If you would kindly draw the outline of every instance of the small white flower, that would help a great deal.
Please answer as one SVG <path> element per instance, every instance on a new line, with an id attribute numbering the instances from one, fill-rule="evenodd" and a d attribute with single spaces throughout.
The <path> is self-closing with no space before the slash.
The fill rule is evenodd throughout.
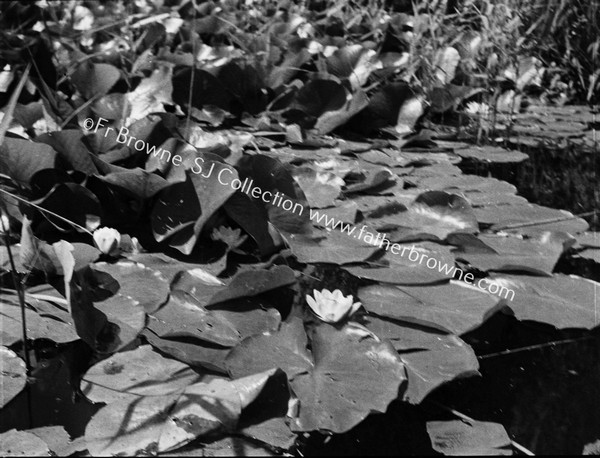
<path id="1" fill-rule="evenodd" d="M 10 222 L 8 216 L 1 212 L 0 217 L 0 235 L 4 235 L 9 233 L 10 231 Z"/>
<path id="2" fill-rule="evenodd" d="M 485 118 L 489 115 L 489 107 L 486 103 L 469 102 L 466 106 L 466 113 L 475 115 L 479 115 Z"/>
<path id="3" fill-rule="evenodd" d="M 308 44 L 307 48 L 308 52 L 313 55 L 322 52 L 324 48 L 323 45 L 318 42 L 314 40 L 313 40 Z"/>
<path id="4" fill-rule="evenodd" d="M 335 159 L 329 159 L 327 160 L 322 161 L 318 162 L 315 162 L 315 166 L 318 168 L 326 170 L 332 170 L 336 168 L 339 164 Z"/>
<path id="5" fill-rule="evenodd" d="M 336 46 L 327 45 L 323 50 L 323 54 L 325 57 L 329 57 L 335 53 L 339 48 Z"/>
<path id="6" fill-rule="evenodd" d="M 354 314 L 361 306 L 360 302 L 353 303 L 353 295 L 346 296 L 338 289 L 332 292 L 324 288 L 321 292 L 313 289 L 314 298 L 306 294 L 306 300 L 308 304 L 317 317 L 323 321 L 330 323 L 336 323 Z"/>
<path id="7" fill-rule="evenodd" d="M 118 253 L 121 236 L 119 232 L 112 228 L 104 227 L 96 230 L 93 234 L 93 238 L 96 245 L 99 250 L 104 254 L 111 255 L 115 255 Z"/>
<path id="8" fill-rule="evenodd" d="M 321 172 L 317 171 L 316 174 L 315 181 L 320 184 L 327 185 L 335 187 L 341 187 L 345 185 L 345 181 L 341 178 L 332 173 L 326 172 Z"/>
<path id="9" fill-rule="evenodd" d="M 299 37 L 303 39 L 306 39 L 310 37 L 314 36 L 314 28 L 311 24 L 307 23 L 303 23 L 297 28 L 296 32 Z"/>

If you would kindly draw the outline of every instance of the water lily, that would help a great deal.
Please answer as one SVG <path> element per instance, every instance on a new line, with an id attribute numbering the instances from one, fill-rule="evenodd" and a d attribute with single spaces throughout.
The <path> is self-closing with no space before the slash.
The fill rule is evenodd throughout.
<path id="1" fill-rule="evenodd" d="M 324 288 L 321 292 L 313 289 L 314 298 L 309 295 L 305 295 L 308 304 L 314 313 L 323 321 L 330 323 L 336 323 L 350 316 L 360 308 L 361 304 L 360 302 L 353 303 L 353 295 L 344 296 L 338 288 L 332 292 Z"/>
<path id="2" fill-rule="evenodd" d="M 470 102 L 466 106 L 465 112 L 469 114 L 481 116 L 485 118 L 489 116 L 490 110 L 488 105 L 484 103 Z"/>
<path id="3" fill-rule="evenodd" d="M 94 241 L 97 247 L 103 254 L 112 255 L 116 255 L 119 250 L 119 246 L 121 238 L 121 234 L 115 229 L 106 227 L 102 227 L 93 232 L 93 237 Z"/>
<path id="4" fill-rule="evenodd" d="M 7 215 L 6 215 L 2 212 L 0 215 L 0 235 L 8 234 L 10 231 L 10 221 Z"/>

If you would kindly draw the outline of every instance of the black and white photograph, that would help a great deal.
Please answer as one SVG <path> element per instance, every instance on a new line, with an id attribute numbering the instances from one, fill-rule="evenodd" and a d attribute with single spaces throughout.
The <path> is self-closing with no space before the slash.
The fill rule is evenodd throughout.
<path id="1" fill-rule="evenodd" d="M 600 0 L 0 0 L 0 457 L 205 456 L 212 457 L 600 455 Z"/>

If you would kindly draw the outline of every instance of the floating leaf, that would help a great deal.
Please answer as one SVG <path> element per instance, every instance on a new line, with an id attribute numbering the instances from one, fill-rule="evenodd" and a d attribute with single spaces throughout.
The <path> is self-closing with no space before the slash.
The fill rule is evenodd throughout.
<path id="1" fill-rule="evenodd" d="M 143 396 L 126 403 L 114 402 L 101 409 L 87 424 L 85 435 L 90 455 L 133 455 L 141 450 L 162 452 L 176 449 L 199 437 L 219 431 L 231 431 L 235 426 L 243 408 L 250 404 L 260 392 L 274 371 L 269 371 L 233 381 L 215 379 L 208 383 L 196 383 L 188 386 L 179 393 L 159 396 Z"/>
<path id="2" fill-rule="evenodd" d="M 195 272 L 191 270 L 179 278 L 173 285 L 173 290 L 183 291 L 194 297 L 203 306 L 213 305 L 240 298 L 252 297 L 285 286 L 293 284 L 296 280 L 294 271 L 286 266 L 276 266 L 269 269 L 243 270 L 235 274 L 230 280 L 224 281 L 203 272 Z"/>
<path id="3" fill-rule="evenodd" d="M 505 148 L 490 146 L 473 146 L 466 148 L 460 148 L 455 150 L 455 153 L 459 156 L 468 159 L 472 159 L 480 162 L 497 164 L 498 163 L 518 163 L 526 160 L 530 157 L 526 154 L 518 151 L 505 149 Z"/>
<path id="4" fill-rule="evenodd" d="M 551 277 L 516 276 L 510 275 L 495 275 L 490 278 L 499 288 L 504 288 L 503 294 L 507 299 L 505 311 L 520 320 L 531 320 L 549 324 L 559 329 L 570 328 L 592 329 L 598 325 L 597 311 L 600 306 L 600 283 L 574 276 L 556 274 Z"/>
<path id="5" fill-rule="evenodd" d="M 478 232 L 478 224 L 470 204 L 463 198 L 457 195 L 439 191 L 431 191 L 419 195 L 407 208 L 400 204 L 388 204 L 374 209 L 366 215 L 367 222 L 375 227 L 388 233 L 391 240 L 399 240 L 406 241 L 427 238 L 434 240 L 444 240 L 451 232 Z"/>
<path id="6" fill-rule="evenodd" d="M 120 73 L 118 69 L 112 65 L 104 63 L 93 63 L 88 60 L 79 65 L 77 69 L 71 76 L 71 80 L 73 84 L 86 99 L 90 99 L 95 96 L 105 95 L 116 83 L 120 78 Z"/>
<path id="7" fill-rule="evenodd" d="M 417 122 L 425 112 L 425 97 L 421 95 L 410 97 L 405 101 L 400 108 L 395 126 L 395 131 L 399 134 L 404 135 L 413 132 L 415 126 Z"/>
<path id="8" fill-rule="evenodd" d="M 333 131 L 337 128 L 343 125 L 354 116 L 361 112 L 364 108 L 368 106 L 369 100 L 365 92 L 359 89 L 358 91 L 348 96 L 346 104 L 336 110 L 328 111 L 319 116 L 314 128 L 319 134 L 327 134 Z"/>
<path id="9" fill-rule="evenodd" d="M 50 146 L 43 144 L 15 138 L 5 137 L 0 148 L 0 168 L 4 174 L 23 184 L 28 184 L 35 173 L 41 170 L 50 169 L 56 167 L 57 155 L 56 151 Z"/>
<path id="10" fill-rule="evenodd" d="M 100 178 L 104 181 L 125 190 L 133 196 L 139 199 L 146 199 L 152 197 L 162 190 L 171 185 L 168 181 L 156 174 L 148 172 L 139 168 L 130 170 L 110 173 Z"/>
<path id="11" fill-rule="evenodd" d="M 149 329 L 143 332 L 144 337 L 151 345 L 164 353 L 171 356 L 176 359 L 192 366 L 198 366 L 206 368 L 214 372 L 222 374 L 226 374 L 225 359 L 232 348 L 210 344 L 209 342 L 186 338 L 181 339 L 175 338 L 161 338 Z"/>
<path id="12" fill-rule="evenodd" d="M 403 82 L 395 82 L 386 85 L 381 88 L 370 98 L 369 105 L 360 113 L 355 117 L 353 121 L 361 131 L 367 131 L 388 126 L 394 126 L 398 123 L 400 111 L 403 105 L 414 98 L 414 92 L 408 84 Z"/>
<path id="13" fill-rule="evenodd" d="M 58 313 L 48 316 L 43 316 L 28 308 L 25 311 L 28 338 L 32 339 L 45 338 L 50 339 L 58 343 L 64 343 L 73 341 L 79 338 L 67 312 L 58 308 L 50 304 L 46 304 L 50 310 L 57 309 Z M 3 292 L 2 302 L 0 304 L 0 311 L 3 321 L 2 327 L 0 329 L 0 345 L 10 346 L 22 339 L 21 328 L 21 311 L 17 295 L 11 296 Z M 48 315 L 47 311 L 44 315 Z"/>
<path id="14" fill-rule="evenodd" d="M 25 431 L 17 431 L 15 428 L 1 434 L 0 435 L 0 455 L 13 457 L 18 456 L 28 456 L 33 457 L 50 455 L 50 451 L 46 443 L 41 439 L 32 433 Z"/>
<path id="15" fill-rule="evenodd" d="M 396 181 L 396 177 L 388 168 L 377 168 L 366 171 L 364 179 L 362 182 L 352 184 L 347 186 L 344 192 L 346 194 L 370 191 L 367 193 L 375 193 L 382 188 L 384 189 L 389 187 Z"/>
<path id="16" fill-rule="evenodd" d="M 575 217 L 569 212 L 565 210 L 559 210 L 528 203 L 520 205 L 491 205 L 481 208 L 474 209 L 477 218 L 480 223 L 492 225 L 492 230 L 510 229 L 512 231 L 523 234 L 528 234 L 546 231 L 556 231 L 574 234 L 587 230 L 590 226 L 584 219 Z M 513 225 L 525 225 L 514 229 L 509 228 Z"/>
<path id="17" fill-rule="evenodd" d="M 187 386 L 200 380 L 200 376 L 188 366 L 175 360 L 165 358 L 153 351 L 151 345 L 144 345 L 132 350 L 115 354 L 91 367 L 82 378 L 81 387 L 81 392 L 93 402 L 102 402 L 106 403 L 119 402 L 127 403 L 144 396 L 158 396 L 176 393 Z"/>
<path id="18" fill-rule="evenodd" d="M 329 73 L 340 78 L 348 78 L 352 87 L 356 89 L 365 84 L 373 68 L 373 58 L 376 54 L 375 51 L 367 49 L 360 44 L 354 44 L 337 49 L 332 55 L 327 57 L 325 64 Z"/>
<path id="19" fill-rule="evenodd" d="M 433 449 L 444 455 L 451 456 L 478 455 L 512 455 L 511 441 L 505 429 L 501 424 L 488 422 L 467 422 L 460 420 L 436 421 L 427 422 L 427 431 L 431 439 Z"/>
<path id="20" fill-rule="evenodd" d="M 71 441 L 70 437 L 66 430 L 61 426 L 47 426 L 45 427 L 39 427 L 27 430 L 26 432 L 33 434 L 43 440 L 51 451 L 57 456 L 68 456 L 72 455 L 76 452 L 84 452 L 85 446 L 82 442 L 81 438 Z"/>
<path id="21" fill-rule="evenodd" d="M 492 315 L 501 308 L 499 297 L 494 296 L 479 288 L 471 287 L 460 281 L 453 281 L 439 285 L 411 286 L 373 285 L 361 288 L 358 293 L 358 297 L 367 311 L 381 316 L 404 321 L 433 328 L 441 331 L 461 335 L 478 327 Z"/>
<path id="22" fill-rule="evenodd" d="M 70 130 L 70 129 L 39 135 L 34 141 L 49 145 L 75 169 L 89 175 L 98 173 L 98 170 L 94 164 L 90 152 L 81 140 L 84 136 L 80 130 Z"/>
<path id="23" fill-rule="evenodd" d="M 400 353 L 400 358 L 406 367 L 408 382 L 403 400 L 412 404 L 419 404 L 434 390 L 444 384 L 457 378 L 478 375 L 479 364 L 473 349 L 457 336 L 439 333 L 432 329 L 408 326 L 404 323 L 385 320 L 372 316 L 368 316 L 365 321 L 368 329 L 376 334 L 379 338 L 390 340 L 395 349 Z"/>
<path id="24" fill-rule="evenodd" d="M 293 254 L 299 262 L 306 263 L 319 263 L 344 264 L 363 261 L 367 259 L 379 249 L 375 246 L 365 242 L 335 229 L 330 231 L 316 231 L 315 235 L 310 237 L 300 234 L 292 234 L 286 235 L 285 240 L 290 247 Z"/>
<path id="25" fill-rule="evenodd" d="M 449 46 L 440 50 L 439 50 L 435 57 L 434 66 L 435 64 L 436 69 L 435 73 L 437 78 L 442 85 L 450 83 L 454 79 L 458 65 L 460 61 L 461 57 L 457 49 Z"/>
<path id="26" fill-rule="evenodd" d="M 253 197 L 253 201 L 260 205 L 264 205 L 268 212 L 270 222 L 279 230 L 292 233 L 310 233 L 311 227 L 307 201 L 301 189 L 293 178 L 287 167 L 275 158 L 257 154 L 241 158 L 238 164 L 240 179 L 252 180 L 252 189 L 260 189 L 261 193 L 257 198 L 250 192 Z"/>
<path id="27" fill-rule="evenodd" d="M 108 274 L 118 282 L 118 293 L 123 296 L 132 298 L 143 307 L 147 313 L 151 313 L 158 309 L 167 299 L 169 292 L 169 282 L 159 271 L 146 267 L 142 264 L 130 262 L 120 262 L 113 264 L 103 262 L 93 264 L 93 269 Z"/>
<path id="28" fill-rule="evenodd" d="M 550 232 L 544 232 L 533 238 L 523 239 L 516 237 L 481 234 L 476 237 L 470 234 L 461 234 L 451 238 L 448 243 L 458 244 L 460 248 L 454 251 L 456 257 L 466 261 L 478 269 L 484 271 L 523 271 L 541 275 L 551 275 L 558 260 L 566 248 L 563 238 L 556 233 Z"/>
<path id="29" fill-rule="evenodd" d="M 577 245 L 575 248 L 581 247 L 600 248 L 600 232 L 584 232 L 586 233 L 576 235 L 576 239 Z"/>
<path id="30" fill-rule="evenodd" d="M 130 106 L 130 111 L 128 119 L 128 124 L 136 120 L 141 119 L 151 113 L 161 112 L 165 112 L 163 104 L 174 104 L 172 97 L 173 88 L 172 79 L 172 66 L 163 65 L 153 71 L 149 77 L 142 79 L 134 91 L 127 94 L 127 99 Z"/>
<path id="31" fill-rule="evenodd" d="M 309 82 L 305 85 L 295 94 L 295 98 L 286 115 L 293 122 L 300 124 L 311 124 L 324 113 L 339 110 L 345 105 L 347 96 L 346 91 L 342 85 L 332 80 L 316 79 Z M 306 116 L 306 120 L 302 121 L 302 116 Z"/>
<path id="32" fill-rule="evenodd" d="M 416 244 L 400 244 L 394 245 L 379 258 L 367 260 L 368 266 L 343 266 L 343 269 L 355 276 L 380 282 L 407 285 L 431 284 L 452 278 L 454 270 L 454 258 L 448 248 L 428 242 L 423 242 Z"/>
<path id="33" fill-rule="evenodd" d="M 307 339 L 300 320 L 295 319 L 289 323 L 283 324 L 280 331 L 250 338 L 246 340 L 232 351 L 227 360 L 228 369 L 235 377 L 266 368 L 280 368 L 287 374 L 290 384 L 300 401 L 299 417 L 293 419 L 292 429 L 299 431 L 321 430 L 339 433 L 347 431 L 357 424 L 372 412 L 384 412 L 390 402 L 397 398 L 400 386 L 405 379 L 405 370 L 394 350 L 386 343 L 380 341 L 363 327 L 356 325 L 347 325 L 340 329 L 324 324 L 317 326 L 311 334 L 312 358 L 306 349 Z"/>
<path id="34" fill-rule="evenodd" d="M 0 409 L 10 402 L 15 397 L 25 388 L 27 379 L 26 368 L 24 361 L 19 358 L 14 352 L 3 346 L 0 346 Z M 3 326 L 6 324 L 3 321 Z"/>
<path id="35" fill-rule="evenodd" d="M 238 298 L 255 296 L 264 292 L 290 285 L 296 282 L 296 278 L 293 270 L 286 266 L 276 266 L 269 270 L 262 270 L 242 271 L 235 275 L 224 290 L 218 292 L 211 297 L 207 305 L 211 305 L 227 301 Z"/>
<path id="36" fill-rule="evenodd" d="M 205 309 L 200 303 L 181 291 L 175 290 L 171 295 L 167 304 L 152 315 L 148 328 L 157 335 L 162 338 L 192 337 L 225 347 L 231 347 L 237 344 L 241 339 L 240 335 L 235 326 L 217 313 L 213 313 Z"/>

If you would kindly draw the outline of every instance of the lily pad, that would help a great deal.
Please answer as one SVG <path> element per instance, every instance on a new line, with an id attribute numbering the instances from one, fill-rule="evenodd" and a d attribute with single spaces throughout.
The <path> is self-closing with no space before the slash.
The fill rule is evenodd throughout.
<path id="1" fill-rule="evenodd" d="M 25 388 L 27 379 L 26 368 L 24 361 L 19 358 L 14 352 L 3 346 L 0 346 L 0 366 L 1 370 L 0 375 L 0 408 L 2 408 L 21 392 Z"/>
<path id="2" fill-rule="evenodd" d="M 423 239 L 444 240 L 448 234 L 454 232 L 478 232 L 478 224 L 470 204 L 460 196 L 440 191 L 431 191 L 419 195 L 408 208 L 401 204 L 387 204 L 373 210 L 366 215 L 366 220 L 379 230 L 384 230 L 389 233 L 389 239 L 395 241 L 406 241 Z"/>
<path id="3" fill-rule="evenodd" d="M 484 271 L 523 271 L 541 275 L 551 275 L 558 260 L 566 248 L 563 239 L 558 233 L 546 232 L 534 238 L 523 239 L 517 237 L 482 234 L 476 237 L 470 234 L 461 234 L 453 237 L 449 242 L 455 244 L 459 244 L 460 248 L 454 251 L 456 257 L 466 261 L 478 269 Z"/>
<path id="4" fill-rule="evenodd" d="M 457 378 L 478 375 L 479 364 L 473 349 L 461 339 L 455 335 L 439 333 L 432 329 L 411 326 L 404 323 L 380 319 L 381 318 L 370 316 L 365 319 L 367 328 L 381 338 L 390 340 L 406 367 L 408 382 L 406 390 L 402 399 L 412 404 L 419 404 L 434 390 L 444 384 Z"/>
<path id="5" fill-rule="evenodd" d="M 0 455 L 13 457 L 20 456 L 26 457 L 31 456 L 35 457 L 42 456 L 50 456 L 50 451 L 46 443 L 41 439 L 32 433 L 25 431 L 18 431 L 13 429 L 1 434 L 0 435 Z"/>
<path id="6" fill-rule="evenodd" d="M 74 326 L 68 322 L 63 321 L 53 317 L 42 316 L 34 311 L 27 308 L 25 312 L 28 334 L 29 339 L 45 338 L 50 339 L 58 343 L 65 343 L 80 339 L 75 330 Z M 21 340 L 22 336 L 21 331 L 21 312 L 16 295 L 10 302 L 7 294 L 3 293 L 2 301 L 0 304 L 0 313 L 4 322 L 0 330 L 0 345 L 9 346 Z"/>
<path id="7" fill-rule="evenodd" d="M 302 189 L 311 208 L 320 208 L 333 206 L 341 191 L 344 181 L 336 175 L 332 173 L 323 171 L 317 171 L 309 167 L 298 167 L 293 170 L 292 174 L 294 178 L 298 183 Z"/>
<path id="8" fill-rule="evenodd" d="M 4 174 L 21 183 L 28 184 L 35 173 L 41 170 L 54 168 L 57 164 L 57 153 L 51 146 L 26 140 L 6 137 L 0 147 L 0 168 Z"/>
<path id="9" fill-rule="evenodd" d="M 530 157 L 526 154 L 518 151 L 505 149 L 500 147 L 488 146 L 481 147 L 473 147 L 456 149 L 454 153 L 463 158 L 473 159 L 480 162 L 497 164 L 500 163 L 517 163 L 525 161 Z"/>
<path id="10" fill-rule="evenodd" d="M 488 422 L 467 422 L 460 420 L 438 421 L 427 422 L 427 431 L 431 439 L 433 449 L 447 456 L 484 455 L 512 455 L 511 441 L 505 429 L 501 424 Z"/>
<path id="11" fill-rule="evenodd" d="M 524 204 L 520 205 L 490 205 L 485 207 L 473 209 L 479 222 L 487 225 L 491 225 L 491 229 L 495 231 L 501 230 L 514 232 L 522 234 L 527 234 L 545 231 L 559 231 L 574 234 L 585 231 L 589 228 L 589 224 L 581 218 L 574 217 L 573 214 L 565 210 L 559 210 L 532 204 Z M 513 229 L 511 226 L 517 226 L 521 226 Z"/>
<path id="12" fill-rule="evenodd" d="M 317 326 L 310 334 L 312 345 L 312 355 L 306 350 L 307 338 L 300 320 L 294 319 L 289 323 L 285 323 L 278 332 L 256 336 L 246 340 L 232 351 L 227 360 L 228 371 L 235 377 L 254 371 L 277 367 L 286 372 L 292 388 L 300 400 L 299 416 L 292 420 L 292 429 L 298 431 L 322 430 L 338 433 L 348 431 L 372 412 L 384 412 L 389 404 L 398 397 L 400 387 L 405 378 L 405 369 L 393 348 L 359 325 L 347 325 L 340 329 L 324 324 Z"/>
<path id="13" fill-rule="evenodd" d="M 169 281 L 158 271 L 147 267 L 138 263 L 123 261 L 113 264 L 103 262 L 92 264 L 93 269 L 108 274 L 118 282 L 118 293 L 124 296 L 132 298 L 143 307 L 146 313 L 151 313 L 158 309 L 166 300 L 169 293 Z"/>
<path id="14" fill-rule="evenodd" d="M 520 320 L 530 320 L 549 324 L 559 329 L 574 328 L 593 329 L 599 324 L 597 315 L 600 305 L 600 284 L 594 281 L 573 276 L 556 274 L 551 277 L 516 276 L 512 275 L 496 275 L 490 278 L 499 286 L 506 288 L 510 296 L 505 311 Z"/>
<path id="15" fill-rule="evenodd" d="M 374 258 L 367 261 L 368 266 L 342 266 L 342 268 L 357 277 L 387 283 L 406 285 L 430 284 L 446 280 L 453 277 L 454 257 L 447 247 L 428 242 L 414 244 L 396 244 L 380 258 Z"/>
<path id="16" fill-rule="evenodd" d="M 232 381 L 215 379 L 208 383 L 201 382 L 190 385 L 176 393 L 156 396 L 142 396 L 128 402 L 112 402 L 95 414 L 87 425 L 85 435 L 89 453 L 94 456 L 117 455 L 133 455 L 141 450 L 163 452 L 177 449 L 197 438 L 215 432 L 232 430 L 235 426 L 243 408 L 250 404 L 262 390 L 268 379 L 273 375 L 274 370 Z"/>
<path id="17" fill-rule="evenodd" d="M 289 234 L 285 236 L 285 240 L 290 247 L 294 256 L 301 262 L 306 263 L 329 263 L 338 265 L 356 262 L 360 262 L 365 260 L 379 249 L 375 246 L 369 244 L 343 232 L 334 229 L 330 231 L 316 231 L 315 236 L 309 237 L 299 234 Z"/>
<path id="18" fill-rule="evenodd" d="M 358 296 L 365 309 L 380 316 L 426 326 L 440 331 L 460 335 L 475 329 L 501 308 L 500 299 L 479 288 L 470 287 L 459 281 L 452 281 L 439 285 L 413 286 L 372 285 L 359 289 Z"/>
<path id="19" fill-rule="evenodd" d="M 159 396 L 178 392 L 187 386 L 199 381 L 200 376 L 188 366 L 178 361 L 166 358 L 155 352 L 150 345 L 143 345 L 134 350 L 118 353 L 92 366 L 83 377 L 80 386 L 82 393 L 93 402 L 102 402 L 106 403 L 119 402 L 127 403 L 143 396 Z"/>

